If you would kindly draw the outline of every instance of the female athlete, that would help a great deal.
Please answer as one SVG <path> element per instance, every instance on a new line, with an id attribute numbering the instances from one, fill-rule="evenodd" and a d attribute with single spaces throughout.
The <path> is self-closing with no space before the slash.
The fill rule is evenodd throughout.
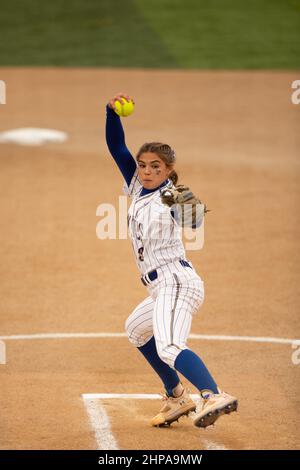
<path id="1" fill-rule="evenodd" d="M 221 416 L 237 410 L 237 399 L 219 389 L 215 381 L 201 359 L 186 344 L 190 332 L 192 318 L 204 301 L 204 291 L 203 282 L 193 267 L 192 263 L 186 259 L 185 251 L 181 238 L 181 228 L 174 210 L 164 203 L 162 199 L 163 191 L 176 188 L 178 177 L 174 169 L 175 161 L 175 153 L 169 145 L 158 142 L 145 143 L 140 149 L 135 160 L 125 144 L 125 137 L 120 118 L 115 111 L 115 100 L 132 99 L 128 94 L 120 93 L 109 100 L 106 111 L 106 138 L 108 147 L 125 180 L 124 191 L 132 200 L 128 215 L 128 231 L 132 242 L 133 250 L 142 281 L 148 291 L 148 296 L 134 310 L 126 321 L 126 330 L 129 340 L 142 354 L 163 382 L 165 390 L 162 409 L 151 421 L 151 426 L 167 426 L 181 417 L 194 411 L 193 420 L 196 427 L 206 427 L 213 424 Z M 178 372 L 199 390 L 199 404 L 194 402 L 180 380 Z"/>

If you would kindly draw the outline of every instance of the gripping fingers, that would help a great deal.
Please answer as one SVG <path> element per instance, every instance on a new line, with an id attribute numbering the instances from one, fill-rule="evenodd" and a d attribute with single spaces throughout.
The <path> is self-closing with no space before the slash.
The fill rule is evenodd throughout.
<path id="1" fill-rule="evenodd" d="M 128 101 L 132 101 L 135 104 L 134 100 L 128 94 L 120 92 L 111 99 L 109 100 L 108 104 L 111 109 L 116 110 L 115 103 L 115 101 L 121 101 L 122 97 L 123 98 Z"/>

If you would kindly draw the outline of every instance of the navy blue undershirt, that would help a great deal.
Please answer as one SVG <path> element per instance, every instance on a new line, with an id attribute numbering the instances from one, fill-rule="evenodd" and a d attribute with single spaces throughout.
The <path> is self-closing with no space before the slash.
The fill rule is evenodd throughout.
<path id="1" fill-rule="evenodd" d="M 144 196 L 145 195 L 153 192 L 165 186 L 169 181 L 168 179 L 166 180 L 159 186 L 153 189 L 148 189 L 143 187 L 141 192 L 140 195 L 140 196 Z"/>
<path id="2" fill-rule="evenodd" d="M 106 108 L 106 140 L 109 150 L 121 172 L 129 188 L 129 186 L 137 167 L 136 162 L 126 145 L 125 140 L 125 136 L 120 117 L 108 105 Z M 143 187 L 140 196 L 143 196 L 152 192 L 153 192 L 167 184 L 169 180 L 167 178 L 159 187 L 152 189 L 147 189 Z"/>

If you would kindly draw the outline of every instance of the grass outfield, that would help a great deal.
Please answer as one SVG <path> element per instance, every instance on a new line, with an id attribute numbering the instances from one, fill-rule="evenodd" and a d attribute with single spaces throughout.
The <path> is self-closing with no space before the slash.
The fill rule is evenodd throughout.
<path id="1" fill-rule="evenodd" d="M 0 65 L 108 66 L 124 67 L 232 69 L 300 69 L 300 0 L 69 0 L 10 0 L 2 3 L 0 15 Z"/>

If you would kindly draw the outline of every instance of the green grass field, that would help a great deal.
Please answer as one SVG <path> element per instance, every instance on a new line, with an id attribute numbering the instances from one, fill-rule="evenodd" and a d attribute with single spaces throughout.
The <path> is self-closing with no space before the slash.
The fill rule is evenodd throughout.
<path id="1" fill-rule="evenodd" d="M 1 2 L 0 21 L 0 65 L 85 66 L 170 68 L 241 69 L 300 69 L 300 0 L 129 0 L 25 0 L 11 0 L 7 2 Z"/>

